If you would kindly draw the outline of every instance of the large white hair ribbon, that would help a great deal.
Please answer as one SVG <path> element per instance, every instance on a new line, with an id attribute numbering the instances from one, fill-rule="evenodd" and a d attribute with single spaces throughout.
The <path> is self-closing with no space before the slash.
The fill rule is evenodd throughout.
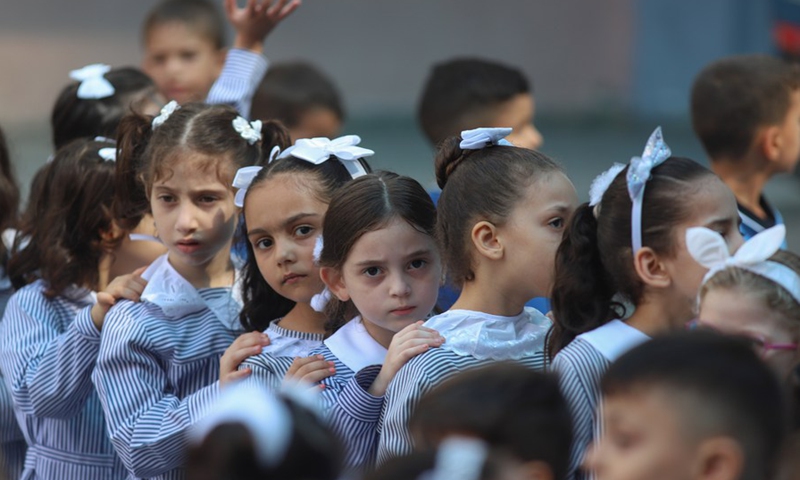
<path id="1" fill-rule="evenodd" d="M 437 453 L 435 466 L 433 470 L 426 473 L 421 478 L 425 480 L 449 480 L 453 479 L 466 480 L 479 480 L 488 454 L 488 448 L 485 442 L 476 438 L 454 436 L 447 438 L 440 443 Z"/>
<path id="2" fill-rule="evenodd" d="M 504 138 L 512 133 L 512 128 L 490 128 L 482 127 L 474 129 L 462 131 L 461 136 L 462 140 L 459 145 L 462 150 L 475 150 L 484 148 L 490 145 L 514 146 Z"/>
<path id="3" fill-rule="evenodd" d="M 249 166 L 238 169 L 231 185 L 239 190 L 235 193 L 234 203 L 237 207 L 242 208 L 244 204 L 244 200 L 247 192 L 254 178 L 256 177 L 263 167 L 259 166 Z"/>
<path id="4" fill-rule="evenodd" d="M 72 79 L 81 82 L 77 91 L 77 97 L 81 99 L 101 99 L 110 97 L 115 94 L 115 87 L 103 76 L 111 70 L 110 66 L 103 64 L 92 64 L 76 70 L 72 70 L 69 75 Z"/>
<path id="5" fill-rule="evenodd" d="M 634 254 L 642 248 L 642 207 L 646 183 L 650 179 L 652 169 L 665 162 L 671 155 L 671 151 L 663 139 L 661 127 L 657 127 L 649 138 L 641 157 L 632 157 L 627 174 L 627 185 L 632 204 L 631 226 L 632 248 Z"/>
<path id="6" fill-rule="evenodd" d="M 328 160 L 331 156 L 335 156 L 347 169 L 353 179 L 368 174 L 358 159 L 374 155 L 375 152 L 358 146 L 361 140 L 358 135 L 348 135 L 331 140 L 325 137 L 319 137 L 297 140 L 294 145 L 283 151 L 278 157 L 279 159 L 291 156 L 318 165 Z"/>

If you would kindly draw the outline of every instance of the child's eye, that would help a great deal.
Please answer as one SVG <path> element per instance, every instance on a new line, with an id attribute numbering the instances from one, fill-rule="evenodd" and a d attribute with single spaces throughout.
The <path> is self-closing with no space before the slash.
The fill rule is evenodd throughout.
<path id="1" fill-rule="evenodd" d="M 255 242 L 255 247 L 258 249 L 266 249 L 272 246 L 273 243 L 271 239 L 265 238 L 261 239 L 260 239 Z"/>
<path id="2" fill-rule="evenodd" d="M 156 197 L 162 202 L 167 203 L 171 203 L 175 201 L 175 197 L 171 195 L 163 194 Z"/>
<path id="3" fill-rule="evenodd" d="M 182 52 L 181 54 L 181 58 L 185 61 L 189 61 L 193 60 L 196 56 L 196 52 Z"/>
<path id="4" fill-rule="evenodd" d="M 363 270 L 364 275 L 365 275 L 369 277 L 375 277 L 377 276 L 381 273 L 381 269 L 378 267 L 368 267 Z"/>
<path id="5" fill-rule="evenodd" d="M 417 260 L 412 260 L 409 264 L 410 269 L 420 269 L 424 267 L 428 263 L 426 260 L 422 259 L 415 259 Z"/>
<path id="6" fill-rule="evenodd" d="M 300 226 L 295 229 L 295 235 L 303 237 L 310 235 L 313 231 L 313 227 L 306 225 L 302 225 L 304 226 Z"/>
<path id="7" fill-rule="evenodd" d="M 552 220 L 547 224 L 552 227 L 557 229 L 561 229 L 564 228 L 565 223 L 563 218 L 559 217 Z"/>
<path id="8" fill-rule="evenodd" d="M 212 196 L 208 195 L 206 195 L 199 198 L 199 202 L 202 203 L 212 203 L 216 201 L 217 197 Z"/>

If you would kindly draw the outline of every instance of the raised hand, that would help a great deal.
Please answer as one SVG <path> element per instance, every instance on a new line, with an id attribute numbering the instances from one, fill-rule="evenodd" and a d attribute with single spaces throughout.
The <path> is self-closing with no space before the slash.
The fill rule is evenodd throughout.
<path id="1" fill-rule="evenodd" d="M 236 0 L 225 0 L 224 8 L 228 19 L 237 32 L 234 47 L 251 50 L 260 53 L 263 49 L 263 42 L 273 29 L 300 6 L 302 0 L 247 0 L 244 8 L 239 8 Z"/>
<path id="2" fill-rule="evenodd" d="M 419 321 L 408 326 L 395 334 L 390 345 L 382 368 L 369 390 L 370 394 L 377 396 L 384 395 L 389 384 L 400 369 L 413 357 L 427 351 L 431 348 L 440 346 L 446 341 L 437 331 L 423 326 L 423 322 Z"/>
<path id="3" fill-rule="evenodd" d="M 122 275 L 113 279 L 103 291 L 97 293 L 97 301 L 91 309 L 91 317 L 94 324 L 98 331 L 102 330 L 105 317 L 110 308 L 115 304 L 118 299 L 126 299 L 138 302 L 148 282 L 141 277 L 147 266 L 138 269 L 130 274 Z"/>
<path id="4" fill-rule="evenodd" d="M 239 370 L 240 364 L 249 357 L 260 354 L 265 346 L 270 345 L 270 340 L 268 336 L 260 332 L 249 332 L 239 336 L 224 353 L 220 360 L 220 372 L 219 381 L 221 387 L 249 376 L 252 371 L 248 368 Z"/>

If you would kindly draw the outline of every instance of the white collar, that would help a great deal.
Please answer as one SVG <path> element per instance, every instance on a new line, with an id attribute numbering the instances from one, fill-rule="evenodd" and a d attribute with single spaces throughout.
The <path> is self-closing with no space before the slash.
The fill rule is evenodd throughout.
<path id="1" fill-rule="evenodd" d="M 543 351 L 545 336 L 552 323 L 548 318 L 533 308 L 527 307 L 518 315 L 509 317 L 468 310 L 449 310 L 428 320 L 424 325 L 437 331 L 447 340 L 440 348 L 452 351 L 458 355 L 474 357 L 478 359 L 515 360 L 533 356 Z"/>
<path id="2" fill-rule="evenodd" d="M 276 357 L 287 357 L 308 356 L 309 352 L 320 345 L 324 339 L 324 334 L 305 333 L 287 329 L 279 325 L 279 321 L 277 320 L 272 322 L 264 332 L 270 338 L 270 345 L 264 347 L 263 352 Z"/>
<path id="3" fill-rule="evenodd" d="M 590 344 L 597 350 L 607 359 L 612 362 L 631 349 L 649 340 L 650 337 L 633 327 L 620 320 L 614 320 L 593 330 L 580 335 L 576 337 L 582 339 Z"/>
<path id="4" fill-rule="evenodd" d="M 168 253 L 156 258 L 141 276 L 148 282 L 141 297 L 142 300 L 158 305 L 167 316 L 174 319 L 179 319 L 207 308 L 211 310 L 215 315 L 229 330 L 240 330 L 238 315 L 242 305 L 240 288 L 241 278 L 237 269 L 234 284 L 232 288 L 230 302 L 217 302 L 207 303 L 195 288 L 183 277 L 176 271 L 168 261 Z"/>
<path id="5" fill-rule="evenodd" d="M 370 336 L 363 324 L 360 317 L 355 317 L 323 342 L 339 360 L 354 372 L 358 372 L 369 365 L 382 365 L 388 350 Z"/>

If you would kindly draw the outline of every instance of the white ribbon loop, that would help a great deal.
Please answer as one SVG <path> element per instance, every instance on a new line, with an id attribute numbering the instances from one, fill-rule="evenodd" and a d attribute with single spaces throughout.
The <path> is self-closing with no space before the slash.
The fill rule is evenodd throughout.
<path id="1" fill-rule="evenodd" d="M 476 480 L 480 479 L 488 453 L 488 446 L 480 439 L 454 436 L 443 440 L 438 448 L 435 469 L 425 476 L 425 480 L 450 480 L 454 479 L 467 480 Z"/>
<path id="2" fill-rule="evenodd" d="M 107 148 L 103 148 L 98 150 L 98 154 L 103 160 L 107 161 L 111 161 L 116 162 L 116 157 L 117 149 L 114 147 L 109 147 Z"/>
<path id="3" fill-rule="evenodd" d="M 461 136 L 462 140 L 459 145 L 462 150 L 475 150 L 484 148 L 490 145 L 512 146 L 512 144 L 504 139 L 512 132 L 512 128 L 483 128 L 461 131 Z"/>
<path id="4" fill-rule="evenodd" d="M 111 70 L 110 66 L 103 64 L 91 64 L 80 69 L 72 70 L 69 75 L 73 80 L 81 82 L 77 91 L 77 97 L 81 99 L 101 99 L 110 97 L 115 94 L 115 87 L 103 76 Z"/>
<path id="5" fill-rule="evenodd" d="M 242 208 L 244 204 L 244 200 L 247 192 L 253 180 L 258 174 L 263 167 L 258 166 L 250 166 L 241 168 L 237 171 L 234 179 L 231 185 L 239 190 L 235 193 L 234 203 L 237 207 Z"/>
<path id="6" fill-rule="evenodd" d="M 616 163 L 607 170 L 596 177 L 593 181 L 590 187 L 590 199 L 589 206 L 594 207 L 600 204 L 605 193 L 615 178 L 627 165 Z"/>
<path id="7" fill-rule="evenodd" d="M 152 124 L 152 128 L 155 129 L 161 126 L 176 110 L 180 109 L 180 105 L 174 100 L 173 100 L 168 103 L 161 109 L 160 114 L 153 119 Z"/>
<path id="8" fill-rule="evenodd" d="M 291 156 L 318 165 L 328 160 L 331 156 L 335 156 L 346 168 L 353 179 L 368 174 L 358 159 L 374 155 L 374 151 L 357 146 L 360 142 L 360 137 L 356 135 L 348 135 L 331 140 L 325 137 L 319 137 L 308 139 L 300 139 L 292 146 L 283 151 L 277 158 L 281 159 Z"/>
<path id="9" fill-rule="evenodd" d="M 238 116 L 232 122 L 233 127 L 240 135 L 243 139 L 247 141 L 249 145 L 253 145 L 262 139 L 262 123 L 259 119 L 249 123 L 245 118 Z"/>
<path id="10" fill-rule="evenodd" d="M 663 163 L 671 156 L 671 150 L 664 141 L 660 125 L 654 131 L 649 138 L 641 157 L 632 157 L 627 173 L 627 182 L 629 194 L 633 204 L 631 221 L 632 233 L 632 248 L 634 254 L 642 248 L 642 236 L 641 232 L 642 220 L 642 206 L 646 182 L 650 179 L 652 169 Z"/>

